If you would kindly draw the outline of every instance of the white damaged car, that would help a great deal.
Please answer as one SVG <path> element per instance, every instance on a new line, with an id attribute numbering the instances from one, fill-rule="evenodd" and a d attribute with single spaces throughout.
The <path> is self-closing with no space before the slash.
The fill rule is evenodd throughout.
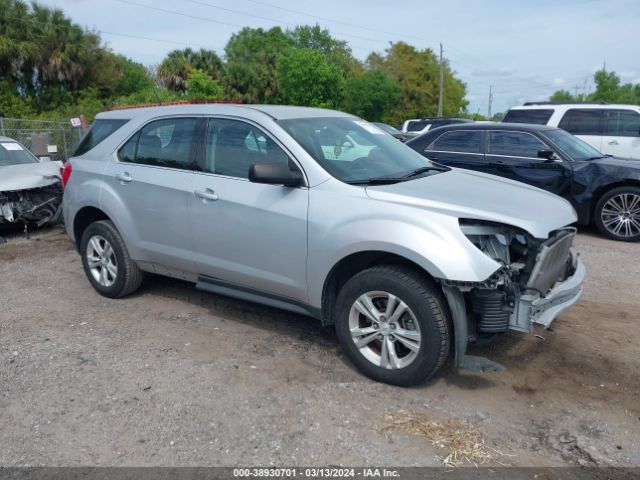
<path id="1" fill-rule="evenodd" d="M 61 213 L 62 194 L 60 168 L 62 162 L 52 161 L 41 161 L 19 142 L 7 137 L 0 137 L 0 223 L 7 223 L 23 222 L 27 224 L 35 224 L 39 226 L 56 223 L 60 219 Z"/>

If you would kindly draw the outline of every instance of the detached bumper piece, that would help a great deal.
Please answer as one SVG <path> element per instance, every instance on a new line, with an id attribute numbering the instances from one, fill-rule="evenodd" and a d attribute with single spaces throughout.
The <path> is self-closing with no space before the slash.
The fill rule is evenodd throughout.
<path id="1" fill-rule="evenodd" d="M 544 243 L 537 256 L 535 265 L 524 290 L 516 303 L 510 321 L 510 328 L 516 330 L 527 332 L 531 331 L 533 322 L 549 327 L 552 321 L 563 311 L 575 303 L 580 297 L 586 272 L 585 267 L 579 256 L 573 256 L 570 250 L 576 231 L 568 231 Z"/>
<path id="2" fill-rule="evenodd" d="M 60 184 L 53 184 L 45 187 L 23 190 L 4 192 L 0 192 L 0 222 L 4 221 L 13 223 L 16 222 L 23 222 L 27 224 L 35 224 L 39 226 L 59 223 L 61 216 L 63 191 Z"/>
<path id="3" fill-rule="evenodd" d="M 512 318 L 515 324 L 510 326 L 513 329 L 529 332 L 531 329 L 531 323 L 537 323 L 549 328 L 553 320 L 563 311 L 576 303 L 582 292 L 586 269 L 580 258 L 576 256 L 575 265 L 575 269 L 574 274 L 563 281 L 556 283 L 554 287 L 543 297 L 539 295 L 524 295 L 520 298 Z"/>

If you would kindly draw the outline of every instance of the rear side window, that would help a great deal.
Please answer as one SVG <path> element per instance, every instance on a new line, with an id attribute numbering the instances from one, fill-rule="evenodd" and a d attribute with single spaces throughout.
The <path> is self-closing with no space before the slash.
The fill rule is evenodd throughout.
<path id="1" fill-rule="evenodd" d="M 528 109 L 526 110 L 514 109 L 507 112 L 502 122 L 509 123 L 522 123 L 546 125 L 554 111 L 551 109 Z"/>
<path id="2" fill-rule="evenodd" d="M 125 124 L 129 120 L 111 119 L 99 119 L 94 121 L 91 127 L 80 143 L 74 154 L 74 156 L 82 155 L 92 149 Z"/>
<path id="3" fill-rule="evenodd" d="M 603 117 L 603 109 L 569 109 L 565 114 L 559 124 L 558 127 L 574 135 L 603 135 L 602 121 Z"/>
<path id="4" fill-rule="evenodd" d="M 544 143 L 531 134 L 522 132 L 498 131 L 489 131 L 489 143 L 488 154 L 500 155 L 518 157 L 538 158 L 538 152 L 548 148 Z"/>
<path id="5" fill-rule="evenodd" d="M 482 140 L 483 131 L 479 130 L 457 130 L 455 131 L 445 132 L 427 147 L 426 151 L 460 152 L 458 153 L 474 153 L 478 154 L 483 153 Z"/>
<path id="6" fill-rule="evenodd" d="M 607 110 L 605 114 L 606 120 L 605 135 L 612 136 L 616 136 L 635 137 L 640 136 L 640 114 L 631 110 Z"/>
<path id="7" fill-rule="evenodd" d="M 154 121 L 145 126 L 122 146 L 118 153 L 119 161 L 179 169 L 196 169 L 196 140 L 198 136 L 199 125 L 200 121 L 196 118 L 173 118 Z"/>

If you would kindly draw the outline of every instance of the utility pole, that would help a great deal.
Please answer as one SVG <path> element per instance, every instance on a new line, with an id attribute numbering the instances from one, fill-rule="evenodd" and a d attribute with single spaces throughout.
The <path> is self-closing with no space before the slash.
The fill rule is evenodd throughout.
<path id="1" fill-rule="evenodd" d="M 490 120 L 492 115 L 492 102 L 493 98 L 492 85 L 490 85 L 489 88 L 488 107 L 487 119 Z"/>
<path id="2" fill-rule="evenodd" d="M 579 85 L 576 84 L 574 87 L 574 98 L 578 99 L 578 95 Z"/>
<path id="3" fill-rule="evenodd" d="M 586 99 L 586 95 L 587 83 L 588 77 L 585 77 L 583 86 L 582 101 L 584 102 Z"/>
<path id="4" fill-rule="evenodd" d="M 440 74 L 439 93 L 438 108 L 438 112 L 437 116 L 442 118 L 443 114 L 443 91 L 444 73 L 443 54 L 443 50 L 442 43 L 440 43 Z"/>

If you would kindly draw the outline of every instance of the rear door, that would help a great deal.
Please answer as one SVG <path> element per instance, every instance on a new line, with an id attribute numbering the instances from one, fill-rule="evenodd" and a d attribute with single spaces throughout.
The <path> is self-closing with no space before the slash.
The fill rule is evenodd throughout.
<path id="1" fill-rule="evenodd" d="M 121 205 L 117 206 L 123 214 L 117 216 L 125 238 L 137 261 L 148 264 L 144 267 L 165 274 L 180 276 L 180 272 L 191 272 L 193 267 L 191 232 L 189 220 L 189 203 L 193 188 L 193 171 L 196 166 L 197 138 L 203 119 L 195 117 L 171 117 L 152 121 L 143 127 L 120 148 L 117 161 L 109 162 L 104 176 Z"/>
<path id="2" fill-rule="evenodd" d="M 308 189 L 253 183 L 248 180 L 249 165 L 265 163 L 295 163 L 285 149 L 260 127 L 241 120 L 225 118 L 209 118 L 207 129 L 203 171 L 195 173 L 191 193 L 191 219 L 193 231 L 195 259 L 199 274 L 207 281 L 274 295 L 302 302 L 307 301 L 306 276 Z"/>
<path id="3" fill-rule="evenodd" d="M 559 122 L 558 127 L 578 137 L 599 151 L 603 152 L 604 117 L 604 113 L 603 109 L 572 108 L 567 110 Z"/>
<path id="4" fill-rule="evenodd" d="M 617 157 L 629 159 L 640 159 L 640 113 L 630 109 L 607 109 L 605 112 L 605 129 L 602 141 L 602 153 L 609 154 Z"/>
<path id="5" fill-rule="evenodd" d="M 571 184 L 571 167 L 568 162 L 558 157 L 554 160 L 545 159 L 538 156 L 539 150 L 552 150 L 549 146 L 532 133 L 507 130 L 490 130 L 488 133 L 486 154 L 487 172 L 493 174 L 528 184 L 562 196 L 568 196 Z"/>
<path id="6" fill-rule="evenodd" d="M 480 171 L 484 171 L 486 167 L 485 162 L 484 148 L 485 134 L 485 130 L 464 130 L 457 129 L 444 132 L 424 148 L 423 155 L 435 162 L 454 167 Z"/>

